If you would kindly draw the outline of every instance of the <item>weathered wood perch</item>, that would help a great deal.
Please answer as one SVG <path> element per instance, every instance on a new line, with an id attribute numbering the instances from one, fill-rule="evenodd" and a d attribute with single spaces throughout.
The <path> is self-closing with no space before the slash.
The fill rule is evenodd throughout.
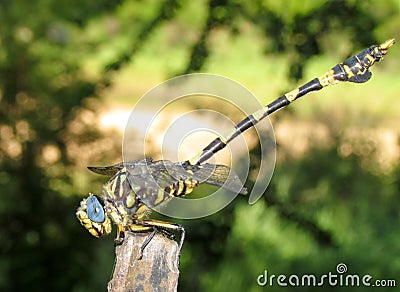
<path id="1" fill-rule="evenodd" d="M 178 280 L 179 276 L 179 255 L 178 244 L 173 240 L 167 238 L 161 234 L 157 233 L 144 250 L 142 258 L 138 259 L 140 255 L 140 249 L 143 243 L 149 235 L 148 233 L 143 234 L 137 233 L 125 232 L 125 239 L 122 244 L 116 247 L 116 260 L 112 279 L 108 283 L 108 292 L 137 291 L 177 291 Z"/>

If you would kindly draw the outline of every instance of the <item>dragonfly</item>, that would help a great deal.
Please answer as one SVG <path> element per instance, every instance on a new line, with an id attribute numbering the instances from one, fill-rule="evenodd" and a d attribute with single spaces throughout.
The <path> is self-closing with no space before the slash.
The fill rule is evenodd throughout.
<path id="1" fill-rule="evenodd" d="M 99 174 L 113 176 L 103 187 L 103 196 L 92 195 L 82 200 L 76 214 L 81 223 L 93 236 L 98 237 L 111 232 L 112 227 L 111 220 L 117 225 L 117 236 L 115 240 L 115 244 L 121 244 L 124 239 L 124 234 L 126 230 L 133 232 L 152 232 L 141 247 L 141 253 L 158 230 L 170 238 L 175 238 L 170 230 L 180 231 L 181 235 L 179 246 L 180 251 L 184 240 L 185 230 L 181 225 L 155 220 L 145 219 L 149 212 L 149 207 L 153 208 L 166 203 L 174 197 L 181 197 L 191 193 L 200 183 L 205 183 L 223 188 L 233 192 L 239 191 L 243 195 L 247 194 L 247 189 L 242 187 L 242 183 L 234 171 L 229 166 L 205 163 L 201 165 L 183 164 L 166 160 L 153 161 L 152 157 L 128 162 L 122 162 L 114 165 L 102 167 L 87 167 L 92 171 Z"/>
<path id="2" fill-rule="evenodd" d="M 179 251 L 181 250 L 185 236 L 185 229 L 179 224 L 155 220 L 147 219 L 150 209 L 166 203 L 175 197 L 183 197 L 189 194 L 200 184 L 204 183 L 221 187 L 230 191 L 236 191 L 242 194 L 246 194 L 247 190 L 233 170 L 224 165 L 204 163 L 223 148 L 235 138 L 254 126 L 263 119 L 301 97 L 311 92 L 320 90 L 331 85 L 346 82 L 365 83 L 373 76 L 369 68 L 381 60 L 387 53 L 389 48 L 396 42 L 393 38 L 378 45 L 373 45 L 350 57 L 343 62 L 336 65 L 324 74 L 277 98 L 263 108 L 248 116 L 237 124 L 227 135 L 216 138 L 192 158 L 183 162 L 172 162 L 168 160 L 153 161 L 151 157 L 102 167 L 88 167 L 92 172 L 113 177 L 103 186 L 103 191 L 101 196 L 90 193 L 88 197 L 82 200 L 76 212 L 76 216 L 82 225 L 96 238 L 111 233 L 113 221 L 117 228 L 116 244 L 122 244 L 125 232 L 150 233 L 143 243 L 141 249 L 141 254 L 154 236 L 159 231 L 170 238 L 174 238 L 173 232 L 180 232 Z"/>

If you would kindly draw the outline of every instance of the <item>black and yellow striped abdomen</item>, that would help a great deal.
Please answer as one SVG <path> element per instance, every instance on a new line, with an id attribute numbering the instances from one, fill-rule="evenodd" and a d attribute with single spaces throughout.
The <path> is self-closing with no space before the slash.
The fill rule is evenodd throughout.
<path id="1" fill-rule="evenodd" d="M 368 81 L 372 75 L 369 69 L 373 64 L 380 61 L 386 54 L 388 50 L 394 43 L 394 39 L 390 39 L 379 45 L 375 45 L 365 49 L 341 63 L 338 64 L 321 76 L 313 79 L 301 86 L 279 97 L 263 108 L 247 117 L 238 123 L 233 130 L 225 136 L 219 136 L 209 144 L 200 152 L 186 162 L 191 165 L 199 165 L 203 163 L 226 146 L 231 141 L 236 137 L 248 129 L 254 126 L 263 119 L 278 110 L 288 105 L 295 100 L 313 91 L 317 91 L 327 86 L 343 82 L 363 83 Z"/>
<path id="2" fill-rule="evenodd" d="M 186 195 L 191 193 L 193 190 L 198 184 L 198 182 L 192 178 L 186 178 L 185 180 L 181 179 L 182 180 L 177 180 L 169 186 L 165 187 L 159 189 L 157 198 L 155 199 L 154 204 L 154 205 L 158 205 L 163 202 L 168 200 L 173 197 L 182 197 Z"/>

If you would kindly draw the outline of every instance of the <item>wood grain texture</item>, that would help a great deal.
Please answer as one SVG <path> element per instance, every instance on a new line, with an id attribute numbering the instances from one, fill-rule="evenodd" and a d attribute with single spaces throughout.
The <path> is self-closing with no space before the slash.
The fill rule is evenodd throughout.
<path id="1" fill-rule="evenodd" d="M 139 259 L 141 245 L 150 234 L 142 234 L 126 232 L 124 242 L 120 245 L 116 247 L 116 260 L 112 279 L 108 283 L 108 292 L 137 291 L 177 291 L 178 280 L 179 276 L 179 255 L 178 244 L 173 240 L 169 239 L 158 233 L 154 237 L 146 247 L 144 251 L 141 259 Z"/>

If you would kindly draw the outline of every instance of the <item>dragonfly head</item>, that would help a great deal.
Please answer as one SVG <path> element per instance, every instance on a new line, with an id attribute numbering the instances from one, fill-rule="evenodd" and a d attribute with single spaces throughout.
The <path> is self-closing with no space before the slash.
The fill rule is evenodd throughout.
<path id="1" fill-rule="evenodd" d="M 99 197 L 90 193 L 88 197 L 83 199 L 80 204 L 76 212 L 76 215 L 81 224 L 95 237 L 100 237 L 111 232 L 112 227 L 110 219 L 105 211 L 104 201 Z"/>

